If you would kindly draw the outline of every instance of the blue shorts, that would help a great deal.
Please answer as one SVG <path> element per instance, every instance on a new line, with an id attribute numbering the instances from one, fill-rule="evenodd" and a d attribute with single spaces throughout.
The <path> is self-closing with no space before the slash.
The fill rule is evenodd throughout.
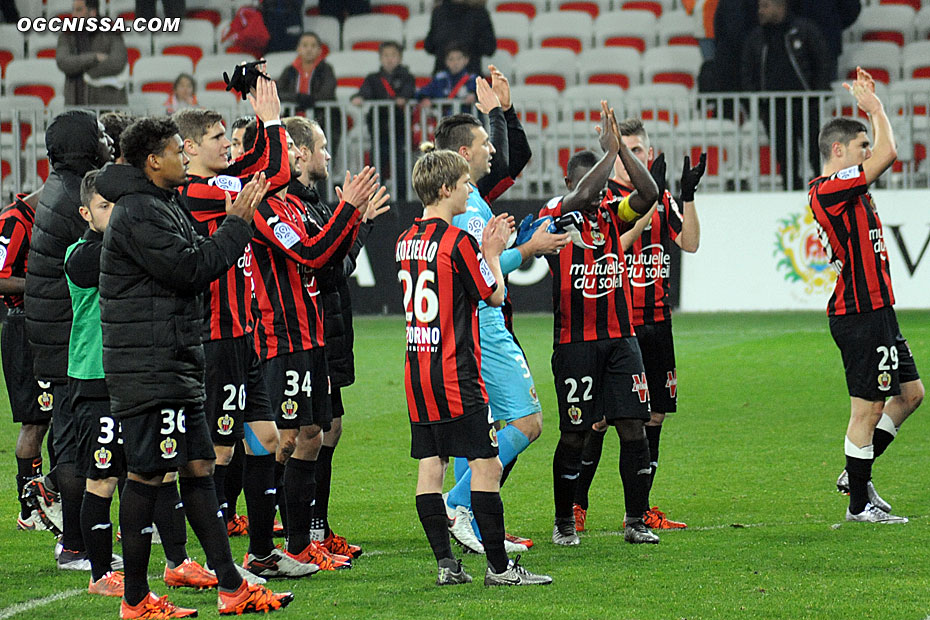
<path id="1" fill-rule="evenodd" d="M 517 419 L 540 412 L 541 408 L 532 376 L 522 350 L 516 343 L 507 329 L 500 313 L 494 313 L 492 308 L 479 311 L 481 355 L 481 374 L 486 386 L 492 416 L 495 421 L 511 422 Z"/>

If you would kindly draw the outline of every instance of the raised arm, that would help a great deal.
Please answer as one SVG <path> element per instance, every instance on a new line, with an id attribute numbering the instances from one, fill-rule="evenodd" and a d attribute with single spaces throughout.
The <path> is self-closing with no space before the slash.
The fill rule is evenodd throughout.
<path id="1" fill-rule="evenodd" d="M 610 175 L 621 144 L 619 134 L 610 129 L 612 110 L 608 109 L 607 101 L 601 100 L 601 124 L 596 127 L 600 145 L 604 152 L 602 158 L 595 164 L 563 199 L 561 211 L 565 213 L 587 208 L 598 201 Z"/>
<path id="2" fill-rule="evenodd" d="M 891 125 L 881 102 L 875 93 L 875 84 L 871 75 L 860 67 L 857 67 L 857 78 L 851 85 L 844 82 L 843 86 L 849 90 L 856 100 L 859 108 L 868 114 L 872 125 L 873 137 L 872 155 L 862 163 L 868 185 L 872 183 L 891 166 L 897 157 L 896 146 Z"/>
<path id="3" fill-rule="evenodd" d="M 505 75 L 493 65 L 489 65 L 491 76 L 490 90 L 497 98 L 499 108 L 503 116 L 503 127 L 499 126 L 496 115 L 491 116 L 491 141 L 497 151 L 491 159 L 491 172 L 478 182 L 477 186 L 483 198 L 490 204 L 510 187 L 525 167 L 532 155 L 531 149 L 523 127 L 512 105 L 510 85 Z M 481 94 L 479 90 L 479 111 L 482 107 Z"/>

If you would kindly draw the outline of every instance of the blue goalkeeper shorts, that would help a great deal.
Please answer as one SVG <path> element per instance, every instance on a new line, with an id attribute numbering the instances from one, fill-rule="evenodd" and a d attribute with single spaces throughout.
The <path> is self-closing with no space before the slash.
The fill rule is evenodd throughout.
<path id="1" fill-rule="evenodd" d="M 515 420 L 542 411 L 538 398 L 533 379 L 523 352 L 505 326 L 503 316 L 497 308 L 483 308 L 479 313 L 481 356 L 481 373 L 487 389 L 492 417 L 496 421 L 511 422 Z"/>

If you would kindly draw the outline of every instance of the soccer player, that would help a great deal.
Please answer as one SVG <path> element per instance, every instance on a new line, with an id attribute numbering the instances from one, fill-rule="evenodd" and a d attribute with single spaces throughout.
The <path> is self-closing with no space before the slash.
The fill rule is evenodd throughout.
<path id="1" fill-rule="evenodd" d="M 649 451 L 643 424 L 649 420 L 649 393 L 640 350 L 632 324 L 628 279 L 620 239 L 622 232 L 650 209 L 659 196 L 657 185 L 644 165 L 624 145 L 613 113 L 602 100 L 602 122 L 598 129 L 601 148 L 606 152 L 599 160 L 588 150 L 576 154 L 570 159 L 566 183 L 570 193 L 550 200 L 539 215 L 553 217 L 558 227 L 573 229 L 580 238 L 554 256 L 547 256 L 553 277 L 554 334 L 555 340 L 552 364 L 560 413 L 560 439 L 553 458 L 555 518 L 552 541 L 560 545 L 579 545 L 574 521 L 573 507 L 584 440 L 594 424 L 604 422 L 617 428 L 620 441 L 620 470 L 626 510 L 624 537 L 630 543 L 659 543 L 659 538 L 644 525 L 643 517 L 649 506 Z M 635 191 L 624 197 L 614 196 L 604 188 L 618 152 Z"/>
<path id="2" fill-rule="evenodd" d="M 469 182 L 469 164 L 460 154 L 426 145 L 427 152 L 414 166 L 412 184 L 424 207 L 423 216 L 397 238 L 395 258 L 403 290 L 407 340 L 405 382 L 411 429 L 411 457 L 419 461 L 416 501 L 417 513 L 438 564 L 437 586 L 467 583 L 472 580 L 452 554 L 445 506 L 441 495 L 445 470 L 450 456 L 466 459 L 472 472 L 471 489 L 473 511 L 483 534 L 487 563 L 484 585 L 544 585 L 552 582 L 550 577 L 529 572 L 516 561 L 509 560 L 504 548 L 504 515 L 498 487 L 503 467 L 498 457 L 497 439 L 482 377 L 477 310 L 479 301 L 498 308 L 506 298 L 499 258 L 512 227 L 512 219 L 503 214 L 490 219 L 484 227 L 481 249 L 473 236 L 451 224 L 454 216 L 465 212 L 467 197 L 473 190 Z"/>
<path id="3" fill-rule="evenodd" d="M 319 305 L 318 270 L 343 260 L 354 242 L 368 199 L 377 189 L 377 176 L 372 168 L 368 167 L 353 178 L 347 173 L 341 201 L 331 219 L 318 228 L 310 222 L 311 216 L 303 203 L 284 188 L 261 202 L 255 220 L 253 280 L 256 304 L 255 345 L 262 362 L 273 409 L 281 438 L 276 460 L 283 466 L 283 502 L 279 491 L 278 503 L 287 533 L 287 551 L 301 562 L 317 564 L 323 570 L 351 567 L 351 558 L 341 554 L 331 554 L 320 542 L 311 538 L 312 504 L 315 494 L 317 461 L 323 441 L 323 432 L 331 430 L 332 416 L 328 370 L 324 345 L 323 312 Z M 329 157 L 326 138 L 318 125 L 314 125 L 312 167 L 324 173 Z"/>
<path id="4" fill-rule="evenodd" d="M 354 242 L 342 262 L 331 260 L 324 268 L 315 272 L 320 293 L 317 305 L 322 306 L 326 357 L 330 381 L 332 418 L 331 429 L 323 433 L 322 445 L 316 461 L 316 483 L 311 524 L 311 538 L 319 542 L 332 553 L 354 557 L 361 555 L 361 547 L 349 544 L 345 538 L 332 531 L 328 517 L 333 455 L 342 435 L 344 409 L 341 390 L 355 382 L 353 345 L 354 334 L 348 276 L 354 271 L 356 259 L 372 229 L 376 217 L 389 210 L 387 188 L 382 186 L 373 200 L 382 205 L 374 209 L 367 205 Z M 288 193 L 302 202 L 308 213 L 307 226 L 311 236 L 321 232 L 325 223 L 332 219 L 335 211 L 320 198 L 315 186 L 328 177 L 325 144 L 318 143 L 323 134 L 315 121 L 302 117 L 285 118 L 286 128 L 297 150 L 295 165 L 296 171 L 288 188 Z"/>
<path id="5" fill-rule="evenodd" d="M 234 120 L 230 127 L 231 132 L 230 137 L 231 144 L 230 149 L 230 160 L 234 161 L 239 159 L 245 154 L 246 150 L 243 144 L 243 135 L 248 124 L 253 121 L 253 118 L 248 116 L 241 116 Z"/>
<path id="6" fill-rule="evenodd" d="M 664 156 L 660 155 L 653 164 L 651 172 L 659 188 L 661 199 L 635 226 L 620 237 L 624 248 L 632 305 L 632 321 L 641 350 L 650 392 L 651 419 L 645 426 L 652 470 L 650 489 L 658 466 L 660 434 L 666 415 L 677 410 L 677 373 L 672 332 L 671 308 L 666 304 L 671 275 L 670 244 L 675 243 L 685 252 L 697 252 L 700 240 L 700 226 L 694 202 L 694 192 L 704 172 L 706 156 L 693 168 L 690 164 L 690 157 L 686 156 L 680 184 L 680 202 L 676 201 L 666 189 Z M 604 432 L 591 432 L 586 439 L 574 508 L 576 531 L 583 531 L 588 507 L 588 491 L 600 459 Z M 623 143 L 646 167 L 654 158 L 654 152 L 643 124 L 639 119 L 631 118 L 619 123 Z M 625 196 L 633 192 L 630 177 L 619 157 L 614 166 L 615 177 L 607 182 L 613 194 Z M 650 529 L 681 529 L 687 527 L 685 523 L 670 520 L 655 506 L 648 509 L 643 520 Z"/>
<path id="7" fill-rule="evenodd" d="M 897 154 L 891 124 L 875 91 L 874 81 L 866 71 L 857 67 L 857 78 L 852 84 L 843 83 L 855 98 L 859 108 L 869 115 L 875 144 L 870 143 L 865 125 L 857 120 L 839 118 L 827 122 L 820 131 L 819 146 L 823 163 L 822 174 L 810 182 L 809 203 L 820 230 L 820 236 L 830 261 L 838 273 L 835 289 L 827 308 L 831 334 L 841 353 L 851 402 L 851 414 L 845 437 L 846 468 L 837 482 L 838 488 L 848 487 L 849 501 L 845 520 L 886 523 L 907 523 L 907 518 L 891 514 L 891 506 L 880 497 L 871 482 L 872 465 L 894 439 L 901 425 L 923 400 L 924 389 L 906 339 L 901 335 L 893 308 L 894 298 L 882 225 L 868 188 L 893 164 Z"/>
<path id="8" fill-rule="evenodd" d="M 213 476 L 218 500 L 227 524 L 227 532 L 234 530 L 236 512 L 225 496 L 227 470 L 236 446 L 245 440 L 244 489 L 249 515 L 249 549 L 243 566 L 252 574 L 262 577 L 300 577 L 315 573 L 315 567 L 297 561 L 275 548 L 273 541 L 274 501 L 274 456 L 278 447 L 278 433 L 252 335 L 252 252 L 250 244 L 226 276 L 211 283 L 205 297 L 204 350 L 206 361 L 206 410 L 217 458 Z M 261 125 L 249 151 L 233 163 L 228 162 L 230 142 L 226 137 L 221 115 L 209 110 L 187 109 L 176 112 L 172 117 L 179 129 L 189 161 L 188 180 L 180 189 L 180 201 L 193 215 L 197 232 L 205 237 L 214 233 L 226 217 L 224 193 L 236 194 L 254 173 L 263 172 L 273 191 L 286 187 L 291 175 L 284 128 L 280 120 L 280 103 L 273 80 L 259 79 L 249 100 Z"/>
<path id="9" fill-rule="evenodd" d="M 460 114 L 443 118 L 436 131 L 436 148 L 456 151 L 469 162 L 470 189 L 465 212 L 454 217 L 452 225 L 467 231 L 480 243 L 484 228 L 493 215 L 489 204 L 511 186 L 530 158 L 531 151 L 521 124 L 512 106 L 509 84 L 501 72 L 491 65 L 491 85 L 483 77 L 477 80 L 478 108 L 490 118 L 491 135 L 487 133 L 478 119 L 469 114 Z M 507 327 L 502 309 L 482 302 L 478 306 L 481 343 L 483 355 L 481 369 L 493 418 L 499 424 L 507 424 L 498 430 L 499 456 L 503 467 L 508 467 L 542 432 L 542 412 L 531 373 L 522 350 Z M 471 474 L 465 459 L 455 459 L 456 484 L 445 498 L 452 520 L 451 532 L 454 538 L 471 551 L 482 553 L 483 548 L 471 514 Z M 552 235 L 541 225 L 529 240 L 518 247 L 505 250 L 500 258 L 502 272 L 505 276 L 518 268 L 526 260 L 538 254 L 557 252 L 570 241 L 567 235 Z M 510 552 L 525 551 L 531 542 L 525 538 L 519 542 L 505 538 L 505 544 Z"/>
<path id="10" fill-rule="evenodd" d="M 100 262 L 100 302 L 104 369 L 112 416 L 121 423 L 129 478 L 121 494 L 120 517 L 125 568 L 124 594 L 120 612 L 122 618 L 195 616 L 196 610 L 180 608 L 150 592 L 147 579 L 153 517 L 159 488 L 167 471 L 180 470 L 180 493 L 188 519 L 217 577 L 220 615 L 280 609 L 294 598 L 290 593 L 274 594 L 262 586 L 247 583 L 236 569 L 213 484 L 212 472 L 215 455 L 204 411 L 204 356 L 202 342 L 202 292 L 236 263 L 251 239 L 251 220 L 258 202 L 269 187 L 261 174 L 243 188 L 234 202 L 227 197 L 227 217 L 210 238 L 201 237 L 193 230 L 189 213 L 179 204 L 177 188 L 185 182 L 187 159 L 177 127 L 170 119 L 143 118 L 126 129 L 121 138 L 122 153 L 129 165 L 106 166 L 97 176 L 97 191 L 115 204 L 103 240 Z"/>
<path id="11" fill-rule="evenodd" d="M 25 484 L 42 477 L 42 442 L 51 421 L 53 396 L 50 383 L 37 381 L 33 373 L 33 355 L 25 333 L 23 299 L 29 246 L 40 189 L 30 195 L 20 194 L 0 214 L 0 292 L 7 307 L 0 339 L 4 376 L 14 422 L 21 424 L 14 451 L 17 463 L 16 487 L 21 509 L 17 519 L 17 530 L 47 530 L 39 512 L 31 507 L 22 497 Z"/>

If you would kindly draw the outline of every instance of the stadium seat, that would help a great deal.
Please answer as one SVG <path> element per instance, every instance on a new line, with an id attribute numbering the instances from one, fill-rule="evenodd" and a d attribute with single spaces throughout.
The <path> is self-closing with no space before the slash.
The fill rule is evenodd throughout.
<path id="1" fill-rule="evenodd" d="M 930 80 L 924 78 L 920 79 L 908 79 L 896 80 L 889 85 L 888 108 L 889 112 L 893 110 L 898 115 L 905 115 L 926 116 L 930 107 Z M 910 113 L 906 112 L 910 105 Z M 930 63 L 925 60 L 926 65 Z"/>
<path id="2" fill-rule="evenodd" d="M 185 16 L 187 20 L 198 20 L 210 22 L 214 28 L 220 24 L 223 19 L 231 18 L 235 10 L 235 6 L 225 0 L 195 0 L 192 2 L 188 2 Z"/>
<path id="3" fill-rule="evenodd" d="M 646 84 L 630 87 L 623 101 L 627 109 L 628 114 L 637 116 L 643 120 L 662 121 L 677 124 L 680 116 L 685 112 L 690 104 L 689 97 L 689 89 L 681 84 L 662 83 L 658 84 Z"/>
<path id="4" fill-rule="evenodd" d="M 588 13 L 592 19 L 596 19 L 599 15 L 608 13 L 612 9 L 612 4 L 611 0 L 554 0 L 551 4 L 553 10 L 562 11 L 582 11 Z"/>
<path id="5" fill-rule="evenodd" d="M 644 10 L 653 13 L 657 19 L 662 16 L 664 8 L 663 3 L 657 0 L 621 0 L 618 7 L 622 10 Z"/>
<path id="6" fill-rule="evenodd" d="M 131 92 L 128 96 L 128 104 L 132 113 L 145 115 L 165 113 L 165 104 L 168 97 L 165 93 L 157 92 Z"/>
<path id="7" fill-rule="evenodd" d="M 632 85 L 640 84 L 641 61 L 640 54 L 633 48 L 595 48 L 583 52 L 578 58 L 579 80 L 581 84 L 608 84 L 618 86 L 626 90 Z"/>
<path id="8" fill-rule="evenodd" d="M 226 84 L 223 78 L 223 72 L 230 73 L 235 65 L 241 62 L 254 60 L 249 56 L 242 54 L 216 54 L 202 57 L 194 73 L 198 86 L 198 93 L 205 91 L 225 91 Z"/>
<path id="9" fill-rule="evenodd" d="M 343 24 L 342 37 L 343 49 L 347 51 L 352 50 L 364 51 L 363 50 L 377 51 L 381 42 L 386 41 L 403 42 L 404 23 L 401 18 L 394 15 L 371 14 L 369 15 L 356 15 L 348 17 Z"/>
<path id="10" fill-rule="evenodd" d="M 531 35 L 534 48 L 568 49 L 576 54 L 581 52 L 583 48 L 590 47 L 591 43 L 592 20 L 588 14 L 581 12 L 556 12 L 538 14 L 531 24 Z"/>
<path id="11" fill-rule="evenodd" d="M 698 19 L 682 10 L 664 12 L 657 25 L 659 42 L 660 45 L 685 45 L 698 46 L 698 40 L 695 34 L 702 26 Z"/>
<path id="12" fill-rule="evenodd" d="M 342 49 L 340 44 L 341 36 L 341 29 L 339 20 L 334 17 L 317 15 L 303 18 L 303 28 L 304 32 L 313 32 L 319 36 L 323 44 L 324 53 L 334 52 Z"/>
<path id="13" fill-rule="evenodd" d="M 611 84 L 583 84 L 567 87 L 559 99 L 568 107 L 563 109 L 563 120 L 571 119 L 575 121 L 600 122 L 600 100 L 607 100 L 610 105 L 615 106 L 621 102 L 624 93 L 618 86 Z"/>
<path id="14" fill-rule="evenodd" d="M 534 84 L 536 85 L 516 85 L 512 87 L 512 99 L 515 103 L 515 107 L 527 133 L 538 134 L 557 119 L 558 104 L 561 94 L 554 86 Z"/>
<path id="15" fill-rule="evenodd" d="M 698 161 L 701 152 L 707 153 L 706 178 L 709 186 L 721 187 L 724 181 L 735 179 L 737 175 L 737 152 L 740 147 L 738 126 L 733 120 L 715 119 L 697 119 L 689 121 L 682 121 L 675 127 L 676 155 L 674 162 L 686 155 L 690 156 L 692 162 Z"/>
<path id="16" fill-rule="evenodd" d="M 425 39 L 428 33 L 430 24 L 430 13 L 423 14 L 413 15 L 405 22 L 404 29 L 404 35 L 406 49 L 424 49 Z"/>
<path id="17" fill-rule="evenodd" d="M 402 64 L 406 65 L 411 73 L 414 77 L 417 88 L 424 86 L 431 80 L 434 66 L 435 58 L 423 50 L 406 50 L 403 55 Z M 376 71 L 378 67 L 374 67 L 369 73 Z"/>
<path id="18" fill-rule="evenodd" d="M 189 57 L 183 56 L 153 56 L 140 58 L 134 65 L 132 82 L 134 92 L 161 92 L 167 94 L 172 92 L 174 81 L 180 73 L 193 74 L 193 64 Z"/>
<path id="19" fill-rule="evenodd" d="M 135 16 L 135 0 L 109 0 L 107 4 L 107 14 L 112 18 L 121 17 L 128 19 L 133 19 Z"/>
<path id="20" fill-rule="evenodd" d="M 215 51 L 215 29 L 211 22 L 204 20 L 182 20 L 180 32 L 174 33 L 159 33 L 157 37 L 152 37 L 155 54 L 170 55 L 181 55 L 189 57 L 196 68 L 197 64 L 204 55 L 213 55 Z"/>
<path id="21" fill-rule="evenodd" d="M 855 78 L 856 67 L 860 66 L 871 74 L 875 80 L 888 84 L 891 80 L 899 78 L 901 59 L 901 48 L 895 43 L 884 41 L 872 41 L 855 44 L 847 44 L 838 62 L 839 68 L 838 75 L 843 78 Z"/>
<path id="22" fill-rule="evenodd" d="M 595 45 L 605 47 L 631 47 L 642 53 L 648 48 L 655 46 L 657 34 L 657 20 L 653 13 L 646 11 L 622 11 L 620 12 L 606 13 L 597 18 L 594 23 L 594 37 Z"/>
<path id="23" fill-rule="evenodd" d="M 53 98 L 63 91 L 64 81 L 64 76 L 58 69 L 54 59 L 44 58 L 30 58 L 11 61 L 7 66 L 4 82 L 6 95 L 28 95 L 40 97 L 47 107 Z"/>
<path id="24" fill-rule="evenodd" d="M 903 76 L 906 78 L 930 78 L 930 41 L 925 40 L 910 43 L 903 48 L 902 53 L 902 60 Z"/>
<path id="25" fill-rule="evenodd" d="M 73 5 L 72 0 L 46 0 L 44 11 L 47 18 L 60 17 L 66 17 L 71 16 Z"/>
<path id="26" fill-rule="evenodd" d="M 643 79 L 644 83 L 666 83 L 681 84 L 690 89 L 694 88 L 703 60 L 700 50 L 696 47 L 684 46 L 661 46 L 647 50 L 643 55 L 642 60 Z"/>
<path id="27" fill-rule="evenodd" d="M 405 21 L 413 14 L 421 13 L 421 5 L 420 0 L 373 0 L 371 3 L 371 12 L 375 14 L 386 14 L 396 16 Z"/>
<path id="28" fill-rule="evenodd" d="M 312 16 L 316 15 L 320 15 L 319 0 L 304 0 L 304 9 L 305 15 Z"/>
<path id="29" fill-rule="evenodd" d="M 916 15 L 914 21 L 916 36 L 916 40 L 925 40 L 930 39 L 930 4 L 926 5 Z"/>
<path id="30" fill-rule="evenodd" d="M 487 3 L 487 8 L 489 12 L 519 12 L 525 14 L 529 19 L 533 19 L 539 13 L 545 11 L 547 7 L 546 0 L 489 0 Z"/>
<path id="31" fill-rule="evenodd" d="M 237 116 L 240 114 L 254 114 L 251 107 L 247 102 L 243 102 L 238 94 L 231 93 L 217 90 L 199 92 L 197 96 L 198 106 L 203 108 L 215 110 L 221 113 L 226 117 L 227 121 L 231 122 L 235 118 L 229 118 L 230 112 Z"/>
<path id="32" fill-rule="evenodd" d="M 283 51 L 281 52 L 275 52 L 263 55 L 266 61 L 266 73 L 272 78 L 277 80 L 288 66 L 292 65 L 297 55 L 292 51 Z"/>
<path id="33" fill-rule="evenodd" d="M 511 12 L 497 12 L 490 14 L 497 41 L 497 51 L 504 50 L 514 56 L 529 46 L 530 20 L 524 14 Z"/>
<path id="34" fill-rule="evenodd" d="M 879 5 L 901 5 L 909 7 L 916 11 L 921 9 L 922 4 L 926 6 L 926 2 L 922 2 L 922 0 L 879 0 Z"/>
<path id="35" fill-rule="evenodd" d="M 516 79 L 514 72 L 514 57 L 504 50 L 498 49 L 493 56 L 483 59 L 485 73 L 488 65 L 494 65 L 513 83 Z"/>
<path id="36" fill-rule="evenodd" d="M 45 114 L 44 102 L 40 98 L 29 96 L 12 96 L 8 97 L 0 97 L 0 143 L 5 148 L 14 146 L 13 124 L 15 119 L 19 128 L 19 136 L 17 145 L 17 150 L 21 151 L 25 149 L 28 141 L 35 127 L 39 125 Z M 14 120 L 14 110 L 19 113 Z"/>
<path id="37" fill-rule="evenodd" d="M 910 41 L 914 25 L 915 13 L 911 7 L 900 5 L 876 5 L 863 7 L 857 20 L 849 29 L 852 41 L 886 41 L 901 46 Z"/>
<path id="38" fill-rule="evenodd" d="M 42 33 L 36 32 L 30 32 L 26 38 L 26 44 L 28 51 L 28 57 L 33 58 L 49 58 L 54 59 L 56 54 L 58 35 L 55 33 L 46 32 Z"/>
<path id="39" fill-rule="evenodd" d="M 550 85 L 560 91 L 576 83 L 576 56 L 572 51 L 561 49 L 531 49 L 520 53 L 515 60 L 514 65 L 519 83 L 530 85 Z"/>
<path id="40" fill-rule="evenodd" d="M 327 60 L 333 67 L 337 80 L 338 86 L 359 88 L 367 74 L 377 70 L 379 63 L 377 51 L 351 51 L 335 52 L 328 55 Z"/>
<path id="41" fill-rule="evenodd" d="M 4 76 L 7 65 L 13 60 L 25 58 L 25 36 L 19 32 L 15 25 L 11 24 L 0 25 L 0 71 Z"/>
<path id="42" fill-rule="evenodd" d="M 125 33 L 123 37 L 127 52 L 128 62 L 131 70 L 137 60 L 143 56 L 152 56 L 153 36 L 149 33 Z"/>

